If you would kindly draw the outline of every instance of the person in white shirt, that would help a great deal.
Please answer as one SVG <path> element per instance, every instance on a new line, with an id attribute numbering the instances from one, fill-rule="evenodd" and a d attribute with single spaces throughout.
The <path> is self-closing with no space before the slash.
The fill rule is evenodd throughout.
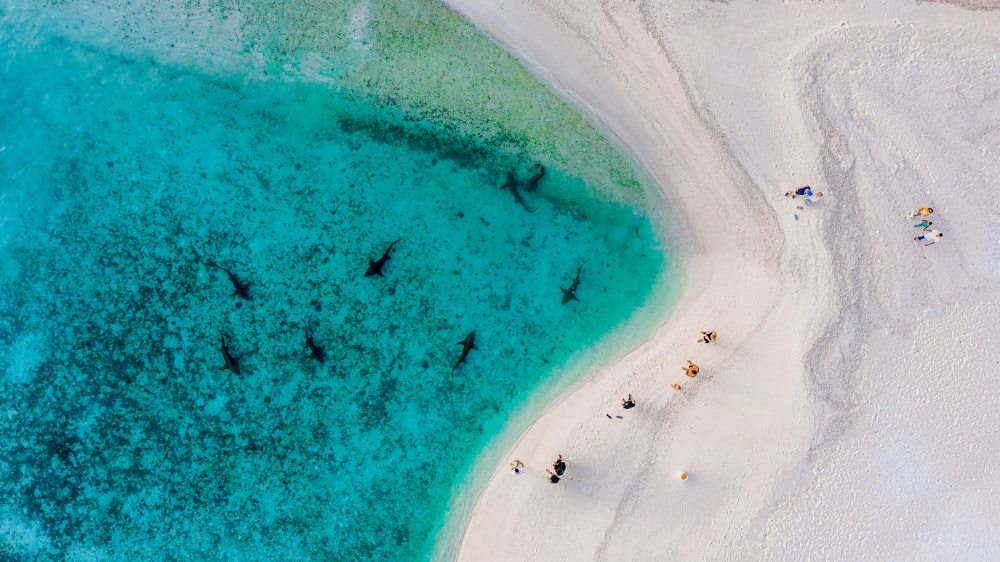
<path id="1" fill-rule="evenodd" d="M 937 239 L 942 237 L 943 233 L 933 229 L 924 228 L 924 234 L 918 236 L 913 239 L 915 240 L 928 242 L 923 245 L 925 246 L 932 245 L 936 243 Z"/>

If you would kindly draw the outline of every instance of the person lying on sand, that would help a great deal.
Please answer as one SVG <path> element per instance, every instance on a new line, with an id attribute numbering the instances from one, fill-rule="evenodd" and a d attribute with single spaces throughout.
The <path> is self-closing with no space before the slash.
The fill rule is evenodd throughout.
<path id="1" fill-rule="evenodd" d="M 548 474 L 548 478 L 549 482 L 554 484 L 559 482 L 560 481 L 560 477 L 559 476 L 548 469 L 546 469 L 546 473 Z"/>
<path id="2" fill-rule="evenodd" d="M 809 185 L 805 185 L 795 189 L 796 190 L 790 191 L 785 193 L 785 197 L 791 196 L 793 199 L 797 196 L 802 196 L 807 194 L 811 195 L 812 193 L 811 187 Z"/>
<path id="3" fill-rule="evenodd" d="M 701 331 L 702 337 L 699 341 L 701 343 L 711 343 L 716 341 L 717 334 L 716 331 Z"/>
<path id="4" fill-rule="evenodd" d="M 807 193 L 803 200 L 807 205 L 811 205 L 815 203 L 819 199 L 817 198 L 823 197 L 823 193 L 818 191 L 814 193 Z"/>
<path id="5" fill-rule="evenodd" d="M 921 235 L 914 238 L 914 240 L 921 241 L 929 241 L 923 246 L 927 246 L 935 244 L 937 240 L 935 239 L 943 237 L 943 233 L 936 230 L 924 228 L 925 233 Z"/>
<path id="6" fill-rule="evenodd" d="M 925 220 L 924 220 L 912 226 L 919 228 L 926 229 L 933 224 L 933 222 Z"/>
<path id="7" fill-rule="evenodd" d="M 798 196 L 802 196 L 806 197 L 807 204 L 815 201 L 814 197 L 823 197 L 823 192 L 814 192 L 810 186 L 806 185 L 795 189 L 794 191 L 785 192 L 785 197 L 791 196 L 793 199 Z"/>
<path id="8" fill-rule="evenodd" d="M 700 370 L 700 368 L 689 360 L 687 360 L 688 366 L 682 368 L 685 370 L 687 376 L 693 378 L 697 375 Z"/>
<path id="9" fill-rule="evenodd" d="M 919 216 L 928 216 L 933 214 L 934 210 L 929 207 L 922 207 L 912 211 L 910 217 L 915 218 Z"/>
<path id="10" fill-rule="evenodd" d="M 630 392 L 627 397 L 622 399 L 622 407 L 625 409 L 630 409 L 634 407 L 635 407 L 635 403 L 632 399 Z"/>
<path id="11" fill-rule="evenodd" d="M 519 475 L 523 473 L 525 466 L 523 462 L 519 460 L 515 459 L 511 464 L 511 472 L 515 475 Z"/>

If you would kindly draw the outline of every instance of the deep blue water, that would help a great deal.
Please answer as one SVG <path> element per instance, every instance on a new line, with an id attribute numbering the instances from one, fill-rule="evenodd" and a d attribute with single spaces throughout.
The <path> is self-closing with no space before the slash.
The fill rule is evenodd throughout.
<path id="1" fill-rule="evenodd" d="M 556 371 L 624 323 L 652 294 L 669 266 L 627 170 L 610 171 L 622 184 L 587 184 L 608 166 L 607 146 L 595 145 L 584 123 L 569 157 L 510 124 L 510 106 L 482 104 L 466 120 L 416 104 L 420 95 L 385 96 L 387 79 L 372 69 L 370 92 L 358 87 L 358 74 L 340 84 L 238 69 L 219 72 L 46 29 L 32 34 L 0 18 L 0 338 L 0 555 L 17 559 L 409 559 L 429 556 L 452 499 L 482 448 Z M 511 83 L 476 82 L 475 87 L 501 97 L 525 96 L 522 76 Z M 546 101 L 522 122 L 567 119 L 556 101 Z M 365 269 L 397 239 L 383 276 L 364 277 Z M 478 348 L 455 371 L 462 339 L 474 329 Z M 475 53 L 443 65 L 461 84 Z M 409 17 L 442 18 L 442 8 L 413 1 Z M 249 285 L 249 301 L 235 296 L 228 276 L 218 264 Z M 524 206 L 502 187 L 509 170 L 522 187 Z M 326 350 L 324 363 L 308 358 L 307 334 Z M 240 374 L 223 369 L 222 342 L 238 360 Z M 535 192 L 525 190 L 538 162 L 547 166 Z M 578 301 L 561 301 L 579 269 Z M 477 41 L 496 60 L 507 60 L 486 40 Z M 453 23 L 435 31 L 435 40 L 446 39 Z M 573 169 L 568 162 L 592 162 L 593 170 Z M 534 83 L 530 95 L 552 96 Z M 407 53 L 410 37 L 394 47 Z"/>

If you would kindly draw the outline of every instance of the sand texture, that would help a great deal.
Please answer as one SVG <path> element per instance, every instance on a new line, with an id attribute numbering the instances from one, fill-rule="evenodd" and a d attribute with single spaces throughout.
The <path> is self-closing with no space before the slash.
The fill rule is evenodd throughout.
<path id="1" fill-rule="evenodd" d="M 693 0 L 649 2 L 565 2 L 554 0 L 450 0 L 453 6 L 521 57 L 637 157 L 658 186 L 666 244 L 680 249 L 685 288 L 677 306 L 643 345 L 593 373 L 545 409 L 508 451 L 482 457 L 498 467 L 470 516 L 456 555 L 461 560 L 650 560 L 753 559 L 787 560 L 993 559 L 1000 550 L 1000 471 L 994 462 L 1000 447 L 1000 187 L 1000 13 L 976 2 L 736 2 Z M 927 205 L 936 210 L 930 218 L 945 237 L 929 248 L 918 243 L 909 210 Z M 804 183 L 826 194 L 811 207 L 783 194 Z M 550 485 L 544 472 L 560 452 L 570 465 L 562 482 Z M 718 331 L 718 341 L 708 345 L 695 342 L 703 328 Z M 507 464 L 516 457 L 526 463 L 526 474 L 512 476 Z M 702 367 L 694 380 L 683 375 L 688 358 Z M 619 402 L 631 392 L 638 407 L 624 411 Z"/>

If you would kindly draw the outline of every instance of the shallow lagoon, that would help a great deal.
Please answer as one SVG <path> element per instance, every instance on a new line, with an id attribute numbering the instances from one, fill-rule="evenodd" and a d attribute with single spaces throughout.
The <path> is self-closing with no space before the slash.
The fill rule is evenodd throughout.
<path id="1" fill-rule="evenodd" d="M 158 51 L 175 31 L 168 27 L 139 50 L 130 41 L 94 42 L 92 33 L 42 26 L 25 35 L 16 10 L 8 14 L 0 94 L 6 117 L 0 123 L 0 335 L 2 488 L 0 553 L 44 558 L 383 559 L 425 557 L 472 460 L 514 412 L 566 365 L 627 320 L 663 280 L 668 264 L 644 211 L 645 200 L 626 159 L 493 45 L 438 5 L 413 2 L 362 17 L 367 39 L 358 40 L 358 7 L 325 15 L 344 18 L 341 35 L 299 30 L 294 9 L 272 21 L 259 5 L 243 4 L 240 34 L 252 54 L 214 71 Z M 363 277 L 367 265 L 398 238 L 383 277 Z M 209 263 L 215 261 L 249 284 L 250 301 L 234 298 L 227 275 Z M 463 337 L 473 329 L 479 346 L 453 373 Z M 240 375 L 221 369 L 220 337 L 239 359 Z M 502 187 L 508 170 L 522 183 L 524 207 Z M 306 332 L 327 349 L 324 363 L 307 358 Z M 562 305 L 562 293 L 582 266 L 578 300 Z M 548 171 L 533 193 L 523 189 L 537 161 Z M 241 72 L 240 60 L 264 61 Z M 109 38 L 122 31 L 105 22 Z"/>

